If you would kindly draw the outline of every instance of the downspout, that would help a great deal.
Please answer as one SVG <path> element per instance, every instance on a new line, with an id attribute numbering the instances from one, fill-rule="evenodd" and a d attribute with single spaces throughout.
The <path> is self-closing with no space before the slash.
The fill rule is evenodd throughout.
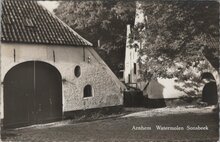
<path id="1" fill-rule="evenodd" d="M 83 60 L 85 63 L 85 47 L 83 47 Z"/>

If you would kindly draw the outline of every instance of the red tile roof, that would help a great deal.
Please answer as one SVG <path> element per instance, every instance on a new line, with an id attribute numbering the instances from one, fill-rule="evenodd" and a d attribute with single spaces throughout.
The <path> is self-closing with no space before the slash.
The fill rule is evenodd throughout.
<path id="1" fill-rule="evenodd" d="M 92 44 L 77 33 L 58 18 L 47 10 L 42 6 L 37 3 L 37 1 L 31 0 L 4 0 L 2 4 L 2 15 L 1 28 L 2 26 L 1 33 L 1 41 L 4 42 L 26 43 L 47 44 L 62 45 L 83 46 L 92 46 Z"/>

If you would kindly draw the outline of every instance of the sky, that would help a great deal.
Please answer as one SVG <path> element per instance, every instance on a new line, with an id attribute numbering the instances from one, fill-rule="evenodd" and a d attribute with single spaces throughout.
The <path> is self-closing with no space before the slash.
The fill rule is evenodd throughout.
<path id="1" fill-rule="evenodd" d="M 58 1 L 38 1 L 38 3 L 39 3 L 51 12 L 53 13 L 53 10 L 58 7 L 59 3 Z"/>

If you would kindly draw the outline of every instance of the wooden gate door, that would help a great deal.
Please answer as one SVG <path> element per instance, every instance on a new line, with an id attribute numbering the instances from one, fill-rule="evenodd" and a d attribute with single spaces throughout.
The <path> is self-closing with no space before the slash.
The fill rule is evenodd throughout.
<path id="1" fill-rule="evenodd" d="M 32 122 L 34 121 L 34 105 L 33 98 L 34 82 L 33 78 L 34 74 L 34 64 L 31 62 L 26 62 L 28 63 L 21 64 L 12 68 L 7 74 L 5 77 L 4 82 L 4 126 L 9 127 L 15 127 L 28 125 Z"/>
<path id="2" fill-rule="evenodd" d="M 40 62 L 35 62 L 35 77 L 36 93 L 36 97 L 37 111 L 36 109 L 37 117 L 37 123 L 42 123 L 49 122 L 61 119 L 62 115 L 62 90 L 61 77 L 58 71 L 54 71 L 54 67 L 48 64 L 47 64 Z"/>
<path id="3" fill-rule="evenodd" d="M 4 119 L 3 124 L 5 128 L 17 127 L 30 125 L 32 124 L 43 123 L 47 122 L 61 119 L 62 115 L 62 89 L 61 76 L 58 70 L 54 67 L 44 62 L 33 61 L 18 64 L 10 70 L 6 75 L 4 81 Z"/>

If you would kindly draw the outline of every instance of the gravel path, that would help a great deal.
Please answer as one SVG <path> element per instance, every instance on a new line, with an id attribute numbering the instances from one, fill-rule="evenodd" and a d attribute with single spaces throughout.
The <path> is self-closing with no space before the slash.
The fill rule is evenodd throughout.
<path id="1" fill-rule="evenodd" d="M 23 129 L 11 130 L 5 131 L 2 135 L 3 141 L 40 141 L 38 142 L 47 141 L 60 141 L 71 142 L 75 141 L 104 142 L 130 142 L 158 141 L 201 141 L 207 142 L 212 141 L 216 142 L 218 139 L 218 113 L 212 111 L 212 107 L 200 108 L 165 108 L 150 110 L 144 110 L 119 117 L 100 120 L 90 122 L 74 123 L 70 121 L 64 121 L 64 123 L 56 123 L 49 125 L 45 125 L 32 127 L 28 127 Z M 183 126 L 184 130 L 158 130 L 157 127 L 162 126 L 173 128 L 179 128 Z M 187 126 L 194 127 L 208 128 L 208 130 L 187 130 Z"/>
<path id="2" fill-rule="evenodd" d="M 182 106 L 180 107 L 174 107 L 176 108 L 171 107 L 167 107 L 154 109 L 144 110 L 137 112 L 133 113 L 123 116 L 124 117 L 148 117 L 159 116 L 163 116 L 175 114 L 192 113 L 202 114 L 207 113 L 211 113 L 215 107 L 215 106 L 200 107 L 192 106 Z"/>

